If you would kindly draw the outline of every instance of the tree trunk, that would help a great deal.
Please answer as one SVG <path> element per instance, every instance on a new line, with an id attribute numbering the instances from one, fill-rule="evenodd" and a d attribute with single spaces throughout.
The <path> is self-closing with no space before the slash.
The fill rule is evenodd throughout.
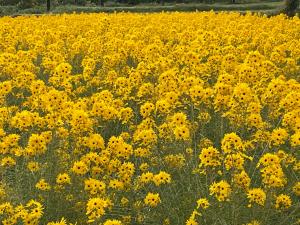
<path id="1" fill-rule="evenodd" d="M 49 13 L 51 6 L 50 0 L 47 0 L 47 10 Z"/>
<path id="2" fill-rule="evenodd" d="M 103 8 L 104 4 L 104 0 L 98 0 L 97 3 L 97 5 L 102 6 Z"/>
<path id="3" fill-rule="evenodd" d="M 285 10 L 284 10 L 287 15 L 287 16 L 291 17 L 295 16 L 297 8 L 299 7 L 299 0 L 285 0 Z"/>
<path id="4" fill-rule="evenodd" d="M 165 4 L 165 0 L 160 0 L 160 3 L 163 7 Z"/>
<path id="5" fill-rule="evenodd" d="M 236 0 L 232 0 L 232 4 L 235 4 L 236 2 Z"/>

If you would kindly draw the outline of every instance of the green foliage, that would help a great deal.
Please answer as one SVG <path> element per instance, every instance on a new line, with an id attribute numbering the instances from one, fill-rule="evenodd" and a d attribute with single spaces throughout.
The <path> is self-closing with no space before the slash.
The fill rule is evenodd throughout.
<path id="1" fill-rule="evenodd" d="M 16 13 L 18 9 L 17 10 L 17 6 L 4 6 L 0 7 L 0 15 L 11 15 Z"/>
<path id="2" fill-rule="evenodd" d="M 20 0 L 19 4 L 18 5 L 20 9 L 25 9 L 34 7 L 37 3 L 36 0 Z"/>
<path id="3" fill-rule="evenodd" d="M 87 1 L 85 0 L 58 0 L 57 3 L 59 5 L 82 5 L 82 6 L 86 5 Z"/>
<path id="4" fill-rule="evenodd" d="M 289 16 L 291 17 L 295 15 L 296 13 L 296 11 L 299 6 L 299 0 L 285 0 L 285 13 Z"/>
<path id="5" fill-rule="evenodd" d="M 83 6 L 87 4 L 87 1 L 85 0 L 78 0 L 75 2 L 79 5 L 82 5 Z"/>
<path id="6" fill-rule="evenodd" d="M 19 0 L 0 0 L 0 5 L 2 6 L 13 5 L 17 5 L 19 2 Z"/>
<path id="7" fill-rule="evenodd" d="M 184 12 L 193 11 L 207 11 L 211 10 L 218 11 L 235 11 L 244 12 L 248 11 L 259 12 L 264 13 L 268 15 L 275 15 L 279 12 L 278 8 L 283 6 L 283 2 L 269 2 L 245 4 L 240 4 L 241 0 L 237 0 L 237 4 L 228 4 L 228 0 L 227 0 L 227 4 L 220 3 L 210 4 L 193 3 L 194 0 L 184 0 L 186 4 L 176 4 L 169 2 L 172 0 L 165 0 L 165 5 L 159 5 L 159 0 L 156 0 L 156 4 L 144 3 L 145 0 L 135 0 L 142 4 L 133 7 L 128 4 L 128 0 L 121 0 L 126 2 L 113 2 L 105 0 L 105 7 L 96 6 L 98 0 L 92 0 L 93 2 L 85 0 L 78 0 L 78 5 L 75 5 L 75 0 L 62 0 L 59 3 L 58 0 L 51 0 L 52 7 L 51 10 L 52 13 L 87 13 L 110 12 L 120 12 L 124 11 L 129 12 L 147 12 L 178 11 Z M 46 0 L 34 0 L 34 7 L 30 8 L 26 7 L 18 8 L 17 5 L 13 6 L 0 6 L 0 15 L 30 14 L 41 14 L 46 12 Z M 257 0 L 243 0 L 248 2 L 251 1 L 253 2 Z M 67 2 L 64 4 L 61 2 L 63 1 Z"/>

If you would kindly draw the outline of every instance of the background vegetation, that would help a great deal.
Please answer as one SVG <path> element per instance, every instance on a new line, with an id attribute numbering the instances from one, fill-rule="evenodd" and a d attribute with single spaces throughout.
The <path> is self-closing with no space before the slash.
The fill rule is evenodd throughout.
<path id="1" fill-rule="evenodd" d="M 123 11 L 134 12 L 150 12 L 173 11 L 207 11 L 211 10 L 218 11 L 235 11 L 246 12 L 244 11 L 261 12 L 270 15 L 272 15 L 284 12 L 291 16 L 295 15 L 299 6 L 299 0 L 287 0 L 283 1 L 277 0 L 273 1 L 267 0 L 0 0 L 0 15 L 38 14 L 46 13 L 49 9 L 52 13 L 93 12 L 119 12 Z"/>

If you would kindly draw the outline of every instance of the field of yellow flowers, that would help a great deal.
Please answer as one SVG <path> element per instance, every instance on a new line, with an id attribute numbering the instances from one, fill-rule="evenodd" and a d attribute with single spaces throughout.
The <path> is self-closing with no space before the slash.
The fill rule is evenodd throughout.
<path id="1" fill-rule="evenodd" d="M 12 18 L 6 17 L 0 19 L 0 216 L 2 225 L 85 225 L 185 225 L 290 225 L 299 223 L 300 198 L 299 163 L 300 140 L 300 19 L 296 17 L 289 19 L 282 15 L 269 18 L 265 16 L 248 14 L 203 12 L 204 13 L 110 14 L 51 15 Z"/>

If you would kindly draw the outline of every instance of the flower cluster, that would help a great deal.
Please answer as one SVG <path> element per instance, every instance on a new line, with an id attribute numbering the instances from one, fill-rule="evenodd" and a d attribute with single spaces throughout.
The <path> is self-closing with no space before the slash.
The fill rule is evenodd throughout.
<path id="1" fill-rule="evenodd" d="M 263 15 L 247 13 L 243 15 L 236 12 L 195 12 L 191 13 L 169 13 L 135 14 L 129 13 L 50 15 L 10 18 L 4 16 L 0 20 L 0 224 L 9 225 L 26 224 L 69 225 L 82 224 L 102 225 L 158 224 L 171 225 L 224 224 L 296 224 L 298 219 L 300 187 L 299 179 L 300 119 L 300 21 L 298 17 L 290 18 L 280 15 L 269 18 Z"/>

